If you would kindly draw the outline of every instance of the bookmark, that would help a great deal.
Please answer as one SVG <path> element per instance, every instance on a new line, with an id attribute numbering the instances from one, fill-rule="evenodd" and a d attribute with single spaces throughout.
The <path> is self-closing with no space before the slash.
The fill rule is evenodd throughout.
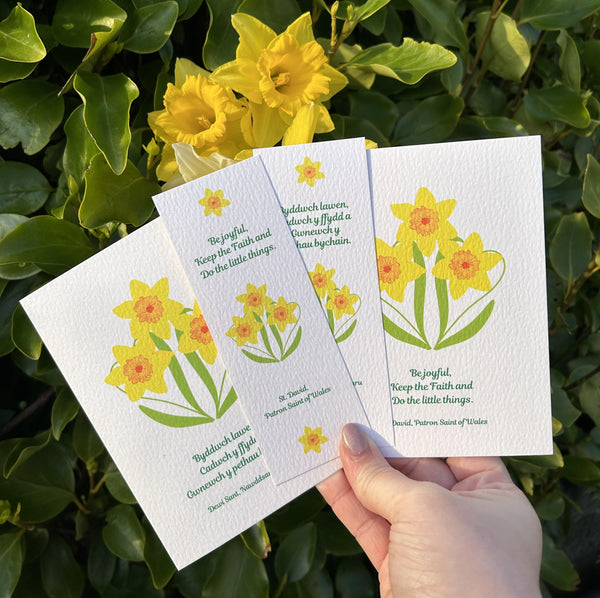
<path id="1" fill-rule="evenodd" d="M 323 313 L 261 160 L 258 156 L 165 192 L 154 199 L 195 295 L 202 297 L 206 319 L 276 483 L 288 480 L 337 457 L 341 427 L 348 421 L 367 422 L 364 411 Z"/>

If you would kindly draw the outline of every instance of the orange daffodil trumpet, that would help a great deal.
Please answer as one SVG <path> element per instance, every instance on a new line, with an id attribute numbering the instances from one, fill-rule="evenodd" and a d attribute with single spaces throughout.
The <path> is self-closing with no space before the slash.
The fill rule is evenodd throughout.
<path id="1" fill-rule="evenodd" d="M 297 128 L 296 118 L 311 130 L 303 132 L 307 140 L 287 139 L 288 143 L 310 142 L 313 134 L 331 131 L 334 127 L 328 112 L 322 103 L 328 100 L 348 83 L 346 77 L 329 65 L 324 51 L 314 38 L 310 13 L 305 13 L 278 35 L 270 28 L 257 19 L 247 14 L 238 13 L 232 16 L 232 25 L 239 35 L 239 43 L 234 61 L 222 65 L 213 72 L 212 79 L 230 87 L 247 98 L 252 119 L 252 132 L 256 148 L 272 146 L 282 139 L 288 127 Z"/>

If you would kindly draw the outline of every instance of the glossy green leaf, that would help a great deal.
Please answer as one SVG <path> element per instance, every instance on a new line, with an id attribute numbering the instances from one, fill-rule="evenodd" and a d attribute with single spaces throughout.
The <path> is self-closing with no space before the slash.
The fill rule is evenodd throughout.
<path id="1" fill-rule="evenodd" d="M 387 138 L 369 121 L 361 118 L 352 117 L 336 114 L 331 115 L 335 126 L 335 130 L 328 134 L 328 138 L 335 139 L 341 139 L 359 137 L 364 137 L 378 144 L 378 147 L 388 147 L 390 144 Z"/>
<path id="2" fill-rule="evenodd" d="M 174 575 L 174 584 L 177 588 L 184 598 L 197 598 L 209 577 L 213 574 L 216 561 L 219 552 L 218 550 L 210 553 L 201 559 L 189 565 Z"/>
<path id="3" fill-rule="evenodd" d="M 284 579 L 291 583 L 299 580 L 307 574 L 311 567 L 315 551 L 317 536 L 317 529 L 314 523 L 310 522 L 296 529 L 283 539 L 275 555 L 275 572 L 280 580 Z"/>
<path id="4" fill-rule="evenodd" d="M 86 170 L 89 166 L 91 158 L 99 152 L 94 141 L 86 128 L 83 115 L 84 109 L 83 105 L 80 105 L 70 114 L 65 123 L 64 128 L 66 139 L 66 143 L 63 155 L 62 165 L 65 175 L 72 176 L 77 184 L 81 185 Z"/>
<path id="5" fill-rule="evenodd" d="M 128 18 L 120 33 L 120 40 L 124 45 L 124 49 L 141 54 L 156 52 L 165 44 L 171 34 L 179 13 L 179 7 L 176 1 L 170 0 L 139 7 Z"/>
<path id="6" fill-rule="evenodd" d="M 359 53 L 350 60 L 348 66 L 367 69 L 384 76 L 396 79 L 408 84 L 414 84 L 421 80 L 428 73 L 450 67 L 456 63 L 456 56 L 450 51 L 439 45 L 426 42 L 416 42 L 410 38 L 404 38 L 403 44 L 399 47 L 395 47 L 388 43 L 373 46 Z"/>
<path id="7" fill-rule="evenodd" d="M 555 272 L 564 280 L 573 281 L 579 277 L 585 270 L 592 256 L 592 235 L 586 215 L 582 212 L 564 215 L 560 221 L 555 234 L 550 242 L 549 251 L 550 261 Z"/>
<path id="8" fill-rule="evenodd" d="M 582 57 L 584 65 L 592 71 L 595 77 L 600 77 L 600 40 L 594 39 L 584 41 Z"/>
<path id="9" fill-rule="evenodd" d="M 579 0 L 575 3 L 570 0 L 524 0 L 519 17 L 520 23 L 529 23 L 538 29 L 547 30 L 554 30 L 567 28 L 591 14 L 600 9 L 600 0 Z"/>
<path id="10" fill-rule="evenodd" d="M 21 263 L 8 264 L 0 265 L 0 278 L 11 280 L 18 280 L 29 277 L 41 271 L 38 267 L 34 265 L 21 262 Z M 27 217 L 17 214 L 0 214 L 0 241 L 9 233 L 19 225 L 28 220 Z"/>
<path id="11" fill-rule="evenodd" d="M 492 117 L 494 116 L 484 117 L 472 116 L 465 119 L 476 124 L 493 135 L 495 137 L 509 137 L 524 136 L 528 134 L 524 127 L 516 121 L 503 117 Z"/>
<path id="12" fill-rule="evenodd" d="M 106 524 L 102 531 L 103 540 L 108 549 L 119 558 L 125 559 L 131 561 L 144 561 L 145 533 L 137 517 L 134 508 L 128 505 L 121 504 L 114 507 L 109 510 L 106 517 Z"/>
<path id="13" fill-rule="evenodd" d="M 66 221 L 58 220 L 50 216 L 37 216 L 22 223 L 0 241 L 0 264 L 6 264 L 33 263 L 46 272 L 56 275 L 60 274 L 93 254 L 93 248 L 87 236 L 78 226 Z"/>
<path id="14" fill-rule="evenodd" d="M 45 47 L 37 32 L 34 17 L 18 3 L 12 10 L 7 18 L 0 22 L 0 58 L 13 62 L 24 63 L 37 63 L 45 57 L 46 53 Z"/>
<path id="15" fill-rule="evenodd" d="M 541 572 L 541 576 L 543 580 L 557 588 L 568 591 L 573 591 L 579 583 L 579 577 L 573 565 L 564 551 L 558 548 L 552 539 L 548 534 L 544 533 L 543 538 L 543 548 Z"/>
<path id="16" fill-rule="evenodd" d="M 147 519 L 145 519 L 142 524 L 145 532 L 144 559 L 150 571 L 154 587 L 159 589 L 164 587 L 172 578 L 176 570 L 175 566 L 160 541 Z"/>
<path id="17" fill-rule="evenodd" d="M 588 212 L 597 218 L 600 218 L 600 165 L 592 154 L 588 154 L 584 180 L 582 201 Z"/>
<path id="18" fill-rule="evenodd" d="M 258 558 L 265 559 L 271 550 L 271 545 L 268 533 L 264 521 L 259 521 L 259 522 L 240 534 L 241 539 L 246 547 L 252 554 Z"/>
<path id="19" fill-rule="evenodd" d="M 412 7 L 426 19 L 432 27 L 435 41 L 444 46 L 448 45 L 460 48 L 465 52 L 468 52 L 469 44 L 464 27 L 456 12 L 457 6 L 452 0 L 409 0 Z"/>
<path id="20" fill-rule="evenodd" d="M 347 95 L 350 103 L 350 116 L 355 118 L 368 120 L 372 122 L 383 135 L 388 136 L 391 134 L 395 121 L 398 115 L 398 110 L 396 104 L 383 94 L 372 91 L 358 91 Z"/>
<path id="21" fill-rule="evenodd" d="M 318 538 L 327 553 L 336 556 L 346 556 L 362 554 L 362 549 L 354 537 L 345 527 L 333 513 L 331 510 L 323 510 L 316 518 L 315 523 L 318 533 Z"/>
<path id="22" fill-rule="evenodd" d="M 592 380 L 587 380 L 581 387 L 579 397 L 580 404 L 583 412 L 590 416 L 596 426 L 600 427 L 600 387 Z"/>
<path id="23" fill-rule="evenodd" d="M 561 30 L 557 38 L 557 43 L 561 49 L 561 55 L 559 59 L 559 63 L 563 76 L 563 82 L 570 87 L 579 93 L 581 84 L 581 67 L 579 51 L 575 42 L 572 37 L 567 34 L 565 30 Z"/>
<path id="24" fill-rule="evenodd" d="M 51 420 L 51 427 L 53 436 L 55 440 L 59 440 L 65 427 L 76 417 L 79 411 L 79 404 L 72 392 L 68 387 L 62 387 L 57 393 L 52 407 Z"/>
<path id="25" fill-rule="evenodd" d="M 115 469 L 114 471 L 107 472 L 106 486 L 111 495 L 117 500 L 122 503 L 129 504 L 138 504 L 132 492 L 119 471 Z"/>
<path id="26" fill-rule="evenodd" d="M 519 81 L 529 65 L 530 59 L 530 53 L 528 43 L 518 29 L 515 20 L 502 12 L 495 22 L 482 54 L 482 60 L 489 70 L 503 78 L 514 81 Z M 490 16 L 490 11 L 484 11 L 477 14 L 476 29 L 476 42 L 479 47 Z"/>
<path id="27" fill-rule="evenodd" d="M 8 213 L 28 215 L 42 207 L 50 194 L 51 187 L 45 176 L 37 169 L 27 163 L 12 161 L 0 162 L 0 213 Z"/>
<path id="28" fill-rule="evenodd" d="M 0 83 L 4 83 L 23 79 L 29 76 L 35 69 L 37 65 L 36 63 L 24 63 L 14 62 L 2 59 L 0 59 Z"/>
<path id="29" fill-rule="evenodd" d="M 58 515 L 73 499 L 75 483 L 73 473 L 72 465 L 65 454 L 64 449 L 55 443 L 51 443 L 35 453 L 21 465 L 12 472 L 11 476 L 7 479 L 0 475 L 0 496 L 15 503 L 19 502 L 22 506 L 20 515 L 21 521 L 25 523 L 34 523 L 46 521 Z M 0 453 L 0 462 L 3 466 L 4 458 Z"/>
<path id="30" fill-rule="evenodd" d="M 89 48 L 91 38 L 93 33 L 116 33 L 121 27 L 127 18 L 127 13 L 111 0 L 89 0 L 83 3 L 78 0 L 58 0 L 52 24 L 52 30 L 58 41 L 65 46 L 81 48 Z"/>
<path id="31" fill-rule="evenodd" d="M 202 590 L 202 598 L 246 598 L 250 596 L 258 598 L 266 598 L 269 594 L 269 582 L 263 561 L 257 558 L 247 550 L 239 538 L 235 538 L 220 548 L 216 556 L 214 572 L 207 580 Z"/>
<path id="32" fill-rule="evenodd" d="M 376 36 L 381 36 L 385 29 L 387 20 L 388 12 L 384 6 L 384 10 L 379 9 L 374 13 L 365 19 L 361 19 L 361 26 L 372 34 Z M 358 8 L 361 8 L 365 5 L 363 5 Z"/>
<path id="33" fill-rule="evenodd" d="M 377 592 L 374 577 L 364 564 L 364 559 L 357 557 L 342 559 L 336 571 L 335 582 L 335 586 L 340 598 L 376 598 Z"/>
<path id="34" fill-rule="evenodd" d="M 12 329 L 11 334 L 14 345 L 25 355 L 31 359 L 37 360 L 40 356 L 42 348 L 42 340 L 20 304 L 13 313 L 12 320 Z"/>
<path id="35" fill-rule="evenodd" d="M 19 301 L 25 296 L 34 290 L 40 283 L 37 277 L 30 277 L 24 280 L 18 280 L 7 284 L 2 294 L 2 301 L 0 301 L 0 356 L 11 352 L 14 348 L 14 344 L 12 340 L 12 315 Z"/>
<path id="36" fill-rule="evenodd" d="M 565 455 L 564 462 L 563 474 L 566 479 L 581 486 L 594 486 L 600 483 L 600 468 L 591 460 L 586 458 L 573 455 Z"/>
<path id="37" fill-rule="evenodd" d="M 239 5 L 238 12 L 249 14 L 255 17 L 277 32 L 281 32 L 297 18 L 301 15 L 301 11 L 296 0 L 278 0 L 276 3 L 271 0 L 243 0 Z"/>
<path id="38" fill-rule="evenodd" d="M 565 500 L 557 491 L 544 497 L 545 498 L 535 506 L 536 511 L 539 517 L 544 520 L 549 521 L 558 519 L 563 513 L 565 509 Z"/>
<path id="39" fill-rule="evenodd" d="M 439 95 L 422 100 L 418 105 L 400 118 L 396 124 L 392 138 L 393 144 L 406 145 L 428 143 L 433 143 L 445 140 L 454 130 L 464 107 L 463 99 L 448 95 Z"/>
<path id="40" fill-rule="evenodd" d="M 113 221 L 122 222 L 139 226 L 148 219 L 154 208 L 151 196 L 160 192 L 160 187 L 155 183 L 144 178 L 132 162 L 128 161 L 125 169 L 120 175 L 116 175 L 109 166 L 101 154 L 97 154 L 91 161 L 89 168 L 85 174 L 86 189 L 79 211 L 79 217 L 82 225 L 87 228 L 92 229 Z"/>
<path id="41" fill-rule="evenodd" d="M 122 73 L 103 77 L 93 73 L 80 72 L 74 79 L 74 87 L 81 97 L 84 103 L 84 121 L 89 132 L 115 174 L 120 174 L 125 170 L 127 163 L 127 155 L 131 138 L 131 134 L 129 126 L 129 110 L 134 99 L 138 97 L 139 93 L 137 86 L 127 76 Z"/>
<path id="42" fill-rule="evenodd" d="M 333 585 L 330 577 L 327 571 L 323 568 L 317 569 L 315 568 L 299 581 L 294 583 L 287 584 L 281 594 L 282 598 L 334 598 Z"/>
<path id="43" fill-rule="evenodd" d="M 581 413 L 571 402 L 566 392 L 560 388 L 554 387 L 553 385 L 551 394 L 552 406 L 552 413 L 563 425 L 566 428 L 572 425 L 577 419 Z"/>
<path id="44" fill-rule="evenodd" d="M 88 555 L 87 566 L 87 576 L 92 587 L 102 594 L 108 587 L 113 577 L 116 564 L 116 557 L 105 546 L 100 533 L 93 535 Z"/>
<path id="45" fill-rule="evenodd" d="M 16 531 L 11 533 L 5 533 L 0 536 L 0 592 L 2 596 L 11 597 L 20 577 L 23 560 L 22 535 L 23 531 Z"/>
<path id="46" fill-rule="evenodd" d="M 61 123 L 64 111 L 64 100 L 57 95 L 59 90 L 56 86 L 46 81 L 26 80 L 12 83 L 0 89 L 0 145 L 5 148 L 11 148 L 21 143 L 25 153 L 30 155 L 36 153 L 46 146 L 50 139 L 51 135 Z"/>
<path id="47" fill-rule="evenodd" d="M 2 474 L 9 479 L 13 472 L 39 451 L 47 446 L 51 440 L 51 430 L 46 430 L 39 433 L 32 437 L 27 437 L 19 439 L 5 461 L 2 470 Z"/>
<path id="48" fill-rule="evenodd" d="M 73 431 L 73 447 L 77 455 L 82 461 L 87 462 L 99 456 L 104 450 L 104 446 L 102 442 L 83 411 L 80 411 L 76 419 Z"/>
<path id="49" fill-rule="evenodd" d="M 590 115 L 581 96 L 575 91 L 562 85 L 538 90 L 531 90 L 524 100 L 525 105 L 530 114 L 537 119 L 544 121 L 558 121 L 566 123 L 577 128 L 586 128 L 590 123 Z"/>
<path id="50" fill-rule="evenodd" d="M 50 598 L 78 598 L 82 596 L 84 585 L 84 576 L 80 567 L 67 544 L 56 533 L 50 536 L 48 545 L 41 559 L 41 569 L 43 589 Z"/>
<path id="51" fill-rule="evenodd" d="M 184 12 L 180 14 L 180 21 L 188 19 L 192 17 L 199 9 L 203 3 L 203 0 L 187 0 L 187 6 Z M 181 9 L 181 3 L 180 6 Z"/>
<path id="52" fill-rule="evenodd" d="M 238 36 L 231 24 L 231 15 L 235 13 L 241 3 L 241 0 L 206 0 L 210 16 L 210 22 L 203 48 L 202 55 L 204 64 L 208 70 L 214 70 L 219 66 L 235 58 L 235 51 L 238 41 Z"/>

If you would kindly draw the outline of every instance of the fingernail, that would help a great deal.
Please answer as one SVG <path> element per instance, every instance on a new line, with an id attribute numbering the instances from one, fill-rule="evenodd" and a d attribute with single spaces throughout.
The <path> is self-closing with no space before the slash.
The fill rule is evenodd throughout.
<path id="1" fill-rule="evenodd" d="M 366 435 L 357 424 L 346 424 L 342 430 L 342 440 L 348 452 L 354 456 L 358 456 L 364 453 L 368 447 L 368 440 Z"/>

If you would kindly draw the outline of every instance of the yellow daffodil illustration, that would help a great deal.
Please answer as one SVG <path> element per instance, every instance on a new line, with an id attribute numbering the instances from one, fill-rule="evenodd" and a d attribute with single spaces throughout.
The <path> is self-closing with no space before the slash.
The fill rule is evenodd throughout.
<path id="1" fill-rule="evenodd" d="M 267 309 L 268 315 L 267 324 L 277 326 L 280 332 L 284 331 L 287 325 L 292 324 L 297 322 L 297 318 L 295 317 L 293 312 L 297 309 L 297 304 L 292 302 L 288 303 L 283 297 L 280 296 L 276 304 L 272 305 Z"/>
<path id="2" fill-rule="evenodd" d="M 457 234 L 456 229 L 447 221 L 456 206 L 456 200 L 448 199 L 436 203 L 434 196 L 427 188 L 421 187 L 417 193 L 414 205 L 406 203 L 394 204 L 390 206 L 394 215 L 403 221 L 397 230 L 396 240 L 402 245 L 407 245 L 412 248 L 412 242 L 416 241 L 419 249 L 426 256 L 431 256 L 437 242 L 454 238 Z"/>
<path id="3" fill-rule="evenodd" d="M 306 454 L 311 450 L 317 453 L 321 453 L 321 445 L 329 441 L 330 439 L 322 434 L 322 428 L 320 427 L 313 429 L 305 425 L 304 434 L 297 440 L 304 445 L 304 453 Z"/>
<path id="4" fill-rule="evenodd" d="M 231 202 L 224 198 L 222 190 L 213 191 L 209 188 L 205 188 L 205 196 L 197 202 L 204 207 L 204 217 L 213 214 L 217 216 L 222 216 L 222 208 L 228 206 Z"/>
<path id="5" fill-rule="evenodd" d="M 173 319 L 173 326 L 182 332 L 179 342 L 178 351 L 184 354 L 198 352 L 203 360 L 210 364 L 215 362 L 217 354 L 217 349 L 210 331 L 198 304 L 195 300 L 192 313 L 183 313 Z"/>
<path id="6" fill-rule="evenodd" d="M 413 262 L 413 255 L 412 242 L 408 245 L 400 245 L 393 248 L 380 239 L 376 239 L 376 248 L 379 283 L 381 291 L 387 293 L 389 297 L 399 302 L 403 301 L 406 288 L 408 284 L 421 276 L 426 270 L 419 265 Z"/>
<path id="7" fill-rule="evenodd" d="M 250 148 L 251 132 L 251 119 L 247 99 L 237 99 L 229 87 L 206 77 L 207 73 L 189 61 L 177 61 L 175 84 L 169 83 L 163 99 L 164 109 L 148 114 L 148 122 L 155 135 L 166 144 L 162 152 L 161 161 L 157 169 L 157 176 L 162 180 L 168 180 L 178 171 L 172 144 L 179 142 L 188 143 L 202 156 L 207 157 L 216 152 L 232 159 L 239 151 Z"/>
<path id="8" fill-rule="evenodd" d="M 313 130 L 308 132 L 311 139 L 314 132 L 326 132 L 332 130 L 334 126 L 327 110 L 322 103 L 330 98 L 347 84 L 347 78 L 329 65 L 323 48 L 315 41 L 310 13 L 305 13 L 278 35 L 270 28 L 257 19 L 247 14 L 239 13 L 232 16 L 232 25 L 239 35 L 239 43 L 234 61 L 222 65 L 213 72 L 212 78 L 229 86 L 250 100 L 254 141 L 257 147 L 266 147 L 276 144 L 299 115 Z M 309 108 L 317 112 L 317 117 L 311 116 Z"/>
<path id="9" fill-rule="evenodd" d="M 326 270 L 322 264 L 316 264 L 314 271 L 309 273 L 313 286 L 318 296 L 322 299 L 326 297 L 328 293 L 330 293 L 335 290 L 336 286 L 333 280 L 333 276 L 335 273 L 335 269 Z"/>
<path id="10" fill-rule="evenodd" d="M 225 334 L 234 339 L 239 347 L 240 347 L 247 343 L 253 344 L 257 344 L 257 333 L 260 331 L 264 324 L 255 320 L 253 314 L 251 313 L 242 318 L 233 316 L 233 327 Z"/>
<path id="11" fill-rule="evenodd" d="M 449 291 L 454 300 L 458 299 L 470 288 L 482 291 L 489 291 L 491 287 L 488 271 L 498 264 L 503 257 L 497 252 L 484 252 L 482 239 L 478 233 L 472 233 L 462 245 L 452 241 L 440 241 L 440 251 L 444 257 L 433 267 L 432 274 L 437 278 L 449 280 Z"/>
<path id="12" fill-rule="evenodd" d="M 168 298 L 169 287 L 167 278 L 162 278 L 152 287 L 143 282 L 136 280 L 130 281 L 130 289 L 132 300 L 125 301 L 112 310 L 118 317 L 131 320 L 130 325 L 131 335 L 135 340 L 146 336 L 151 332 L 164 339 L 170 338 L 171 332 L 170 322 L 183 311 L 183 305 Z"/>
<path id="13" fill-rule="evenodd" d="M 236 297 L 237 301 L 244 304 L 243 310 L 245 314 L 255 313 L 261 317 L 265 312 L 265 308 L 273 303 L 273 300 L 266 295 L 266 283 L 258 287 L 251 284 L 247 284 L 247 289 L 246 293 Z"/>
<path id="14" fill-rule="evenodd" d="M 173 351 L 167 351 L 157 350 L 149 336 L 139 340 L 134 347 L 122 346 L 113 346 L 113 353 L 118 363 L 111 371 L 104 381 L 108 384 L 118 386 L 124 385 L 124 390 L 130 400 L 135 401 L 139 400 L 146 390 L 158 394 L 167 392 L 167 387 L 164 378 L 164 371 L 168 366 L 173 356 Z"/>
<path id="15" fill-rule="evenodd" d="M 345 314 L 354 315 L 355 311 L 353 305 L 359 300 L 359 296 L 354 294 L 350 294 L 348 286 L 344 285 L 341 290 L 333 292 L 329 300 L 326 304 L 326 309 L 334 311 L 333 312 L 335 319 L 340 319 Z"/>
<path id="16" fill-rule="evenodd" d="M 301 183 L 306 182 L 310 187 L 314 187 L 315 183 L 315 180 L 324 179 L 326 175 L 320 171 L 321 163 L 320 161 L 313 162 L 306 156 L 303 163 L 295 167 L 296 171 L 300 174 L 296 182 Z"/>

